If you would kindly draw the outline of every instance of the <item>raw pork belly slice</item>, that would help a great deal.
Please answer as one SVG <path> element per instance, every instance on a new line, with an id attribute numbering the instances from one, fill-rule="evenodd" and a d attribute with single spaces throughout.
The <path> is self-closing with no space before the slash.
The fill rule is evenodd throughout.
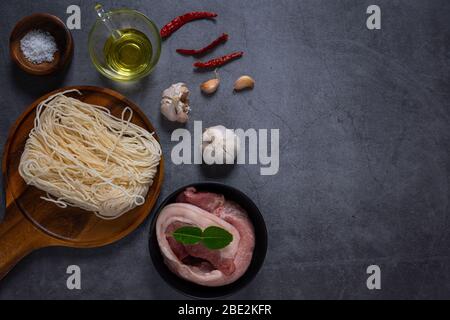
<path id="1" fill-rule="evenodd" d="M 177 202 L 184 203 L 189 203 L 194 205 L 207 211 L 212 213 L 216 209 L 224 205 L 225 199 L 223 195 L 213 193 L 205 192 L 197 192 L 195 188 L 189 187 L 177 197 Z"/>
<path id="2" fill-rule="evenodd" d="M 245 211 L 236 203 L 226 200 L 222 195 L 206 192 L 198 192 L 192 187 L 187 189 L 177 197 L 178 203 L 170 204 L 163 209 L 158 218 L 156 229 L 158 242 L 166 264 L 172 271 L 182 278 L 195 283 L 206 286 L 222 286 L 234 282 L 244 274 L 251 261 L 255 242 L 254 229 Z M 197 226 L 203 230 L 210 226 L 218 226 L 233 234 L 233 241 L 225 248 L 218 250 L 209 250 L 201 244 L 191 245 L 184 245 L 177 242 L 172 236 L 173 231 L 183 226 Z"/>

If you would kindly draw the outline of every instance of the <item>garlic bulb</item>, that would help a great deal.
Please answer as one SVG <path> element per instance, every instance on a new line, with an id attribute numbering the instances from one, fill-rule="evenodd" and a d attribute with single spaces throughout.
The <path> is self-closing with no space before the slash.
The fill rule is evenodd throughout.
<path id="1" fill-rule="evenodd" d="M 170 121 L 176 121 L 182 123 L 187 122 L 189 118 L 188 114 L 191 109 L 189 105 L 189 91 L 186 85 L 182 82 L 171 85 L 170 87 L 163 91 L 162 95 L 161 106 L 161 113 Z"/>
<path id="2" fill-rule="evenodd" d="M 240 139 L 233 131 L 221 125 L 211 127 L 205 130 L 202 136 L 203 159 L 205 163 L 209 165 L 214 164 L 233 164 L 240 149 Z"/>

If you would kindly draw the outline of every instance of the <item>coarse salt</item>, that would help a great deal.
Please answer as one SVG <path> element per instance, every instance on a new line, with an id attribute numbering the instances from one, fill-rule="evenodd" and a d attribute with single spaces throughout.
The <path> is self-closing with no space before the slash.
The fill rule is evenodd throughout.
<path id="1" fill-rule="evenodd" d="M 31 62 L 35 64 L 39 64 L 45 62 L 52 62 L 54 58 L 54 54 L 58 49 L 54 37 L 48 32 L 40 30 L 31 30 L 21 39 L 20 44 L 21 49 L 24 56 Z"/>

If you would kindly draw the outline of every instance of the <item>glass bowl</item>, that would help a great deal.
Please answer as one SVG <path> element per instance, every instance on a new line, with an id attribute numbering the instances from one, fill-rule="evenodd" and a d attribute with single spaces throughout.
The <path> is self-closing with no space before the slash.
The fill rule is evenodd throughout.
<path id="1" fill-rule="evenodd" d="M 98 17 L 90 32 L 88 42 L 89 53 L 92 62 L 98 71 L 105 76 L 116 81 L 130 81 L 139 79 L 144 77 L 151 73 L 159 60 L 161 49 L 161 39 L 158 28 L 150 19 L 143 14 L 135 10 L 129 9 L 116 9 L 108 12 L 107 14 L 115 27 L 120 30 L 127 29 L 135 29 L 145 34 L 150 41 L 152 46 L 152 53 L 151 60 L 148 67 L 138 73 L 130 75 L 121 74 L 112 69 L 107 65 L 104 50 L 105 44 L 112 34 Z"/>

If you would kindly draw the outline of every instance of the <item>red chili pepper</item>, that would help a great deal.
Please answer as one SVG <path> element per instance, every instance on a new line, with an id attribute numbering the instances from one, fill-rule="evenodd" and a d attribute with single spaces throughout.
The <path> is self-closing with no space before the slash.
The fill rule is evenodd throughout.
<path id="1" fill-rule="evenodd" d="M 194 50 L 196 49 L 177 49 L 176 51 L 181 54 L 188 55 L 200 55 L 205 53 L 213 49 L 222 43 L 226 42 L 229 38 L 228 34 L 224 33 L 222 35 L 206 46 L 200 49 Z"/>
<path id="2" fill-rule="evenodd" d="M 201 62 L 199 61 L 194 63 L 194 66 L 198 68 L 215 68 L 223 65 L 231 61 L 232 60 L 242 57 L 243 53 L 242 51 L 238 51 L 240 52 L 235 52 L 221 57 L 210 60 L 206 62 Z"/>
<path id="3" fill-rule="evenodd" d="M 160 30 L 160 34 L 162 38 L 165 38 L 169 36 L 185 24 L 191 21 L 199 19 L 209 19 L 213 18 L 217 16 L 217 14 L 212 12 L 190 12 L 183 15 L 177 17 L 167 24 Z"/>

